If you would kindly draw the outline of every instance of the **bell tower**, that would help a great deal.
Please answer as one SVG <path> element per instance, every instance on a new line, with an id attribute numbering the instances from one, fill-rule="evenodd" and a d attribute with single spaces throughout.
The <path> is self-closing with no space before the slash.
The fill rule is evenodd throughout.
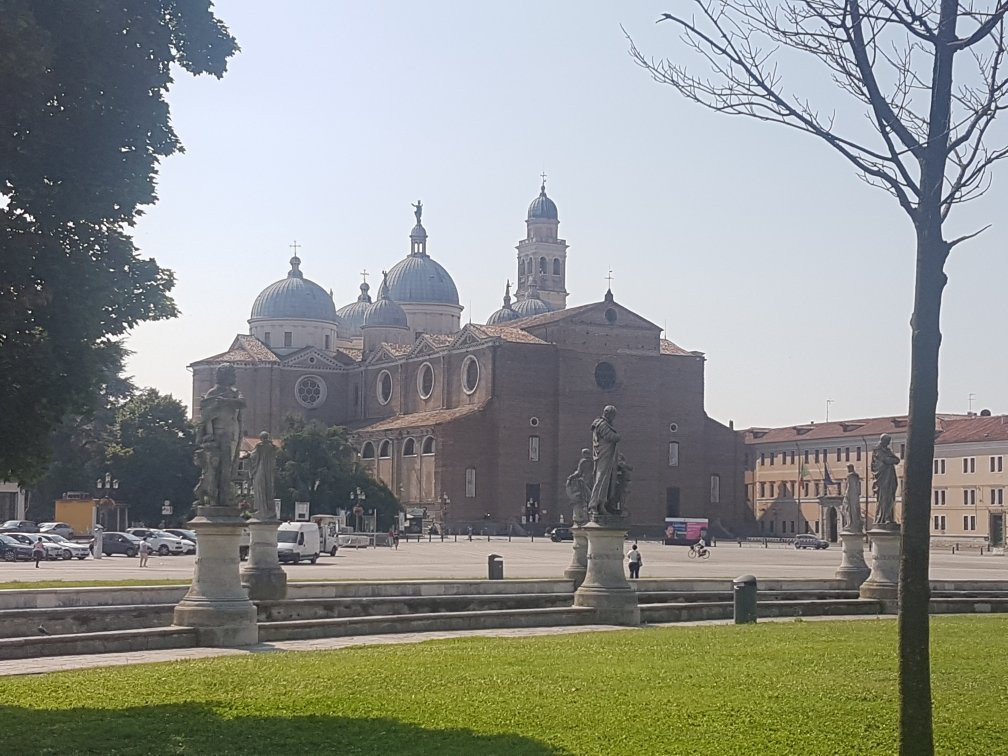
<path id="1" fill-rule="evenodd" d="M 527 236 L 517 245 L 518 275 L 515 295 L 518 300 L 526 299 L 531 288 L 536 287 L 540 298 L 555 310 L 565 309 L 568 293 L 565 286 L 566 278 L 567 250 L 568 246 L 565 240 L 558 237 L 558 212 L 555 203 L 547 196 L 545 188 L 545 175 L 543 173 L 540 193 L 529 206 L 526 222 Z"/>

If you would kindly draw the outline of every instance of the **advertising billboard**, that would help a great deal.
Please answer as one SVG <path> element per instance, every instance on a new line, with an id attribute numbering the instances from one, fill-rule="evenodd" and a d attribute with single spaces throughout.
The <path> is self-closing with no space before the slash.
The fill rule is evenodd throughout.
<path id="1" fill-rule="evenodd" d="M 708 532 L 709 522 L 707 518 L 665 518 L 666 526 L 664 544 L 669 545 L 688 545 L 695 544 L 702 536 L 709 545 L 709 537 Z"/>

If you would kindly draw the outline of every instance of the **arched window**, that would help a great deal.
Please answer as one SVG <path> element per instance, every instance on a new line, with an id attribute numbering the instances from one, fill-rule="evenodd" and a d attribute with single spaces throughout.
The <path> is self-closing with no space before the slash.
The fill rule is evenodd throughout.
<path id="1" fill-rule="evenodd" d="M 547 274 L 547 262 L 545 257 L 541 257 L 539 260 L 539 274 Z"/>
<path id="2" fill-rule="evenodd" d="M 375 459 L 375 448 L 373 442 L 368 442 L 364 444 L 361 454 L 363 459 Z"/>
<path id="3" fill-rule="evenodd" d="M 419 395 L 422 399 L 429 399 L 434 389 L 435 376 L 433 367 L 429 362 L 425 362 L 420 368 L 417 375 L 417 387 Z"/>
<path id="4" fill-rule="evenodd" d="M 385 440 L 381 442 L 379 449 L 379 458 L 391 458 L 391 444 L 389 440 Z"/>
<path id="5" fill-rule="evenodd" d="M 409 438 L 404 441 L 402 454 L 404 457 L 416 455 L 416 448 L 414 439 Z"/>
<path id="6" fill-rule="evenodd" d="M 422 447 L 422 454 L 428 455 L 429 454 L 434 454 L 435 450 L 435 440 L 433 436 L 429 436 L 424 439 Z"/>
<path id="7" fill-rule="evenodd" d="M 562 266 L 560 258 L 554 258 L 553 263 L 553 275 L 558 276 L 562 275 Z"/>

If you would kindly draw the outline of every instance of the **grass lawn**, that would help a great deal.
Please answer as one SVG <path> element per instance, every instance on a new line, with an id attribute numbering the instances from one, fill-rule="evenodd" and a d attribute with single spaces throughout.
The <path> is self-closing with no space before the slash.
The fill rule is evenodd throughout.
<path id="1" fill-rule="evenodd" d="M 278 653 L 0 679 L 0 716 L 7 748 L 30 753 L 114 753 L 553 754 L 877 754 L 896 753 L 896 625 L 894 621 L 775 622 L 749 626 L 693 626 L 510 639 L 475 638 L 308 653 Z M 1008 656 L 1008 617 L 937 617 L 932 624 L 936 740 L 940 754 L 1005 754 L 1008 682 L 1001 667 Z"/>
<path id="2" fill-rule="evenodd" d="M 122 580 L 68 580 L 8 581 L 0 582 L 0 590 L 21 590 L 59 588 L 132 586 L 188 585 L 192 580 L 152 579 L 124 579 Z"/>

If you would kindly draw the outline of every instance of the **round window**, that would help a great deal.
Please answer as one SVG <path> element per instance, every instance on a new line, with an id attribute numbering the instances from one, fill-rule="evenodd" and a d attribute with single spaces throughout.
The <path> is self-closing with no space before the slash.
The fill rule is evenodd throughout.
<path id="1" fill-rule="evenodd" d="M 529 423 L 531 427 L 538 427 L 540 423 L 540 421 L 538 417 L 533 416 L 529 418 Z"/>
<path id="2" fill-rule="evenodd" d="M 613 308 L 609 308 L 605 311 L 604 315 L 606 319 L 610 323 L 615 323 L 618 317 L 617 311 Z"/>
<path id="3" fill-rule="evenodd" d="M 670 432 L 674 433 L 678 431 L 678 427 L 677 423 L 672 422 L 674 423 L 670 423 L 669 428 Z"/>
<path id="4" fill-rule="evenodd" d="M 466 394 L 472 394 L 476 389 L 478 385 L 480 374 L 480 370 L 479 363 L 475 356 L 469 355 L 464 360 L 462 366 L 462 385 L 463 389 Z"/>
<path id="5" fill-rule="evenodd" d="M 326 384 L 320 377 L 312 375 L 301 376 L 295 386 L 295 397 L 299 404 L 306 408 L 313 408 L 322 404 L 325 400 L 327 392 Z"/>
<path id="6" fill-rule="evenodd" d="M 597 364 L 594 375 L 596 384 L 603 389 L 610 389 L 616 384 L 616 371 L 612 364 L 607 362 L 601 362 Z"/>
<path id="7" fill-rule="evenodd" d="M 392 396 L 393 385 L 392 380 L 392 376 L 388 370 L 382 370 L 379 374 L 376 387 L 377 395 L 380 404 L 384 405 L 388 403 Z"/>
<path id="8" fill-rule="evenodd" d="M 417 377 L 417 387 L 419 395 L 423 399 L 428 399 L 432 394 L 434 387 L 434 370 L 430 363 L 424 363 L 420 368 Z"/>

